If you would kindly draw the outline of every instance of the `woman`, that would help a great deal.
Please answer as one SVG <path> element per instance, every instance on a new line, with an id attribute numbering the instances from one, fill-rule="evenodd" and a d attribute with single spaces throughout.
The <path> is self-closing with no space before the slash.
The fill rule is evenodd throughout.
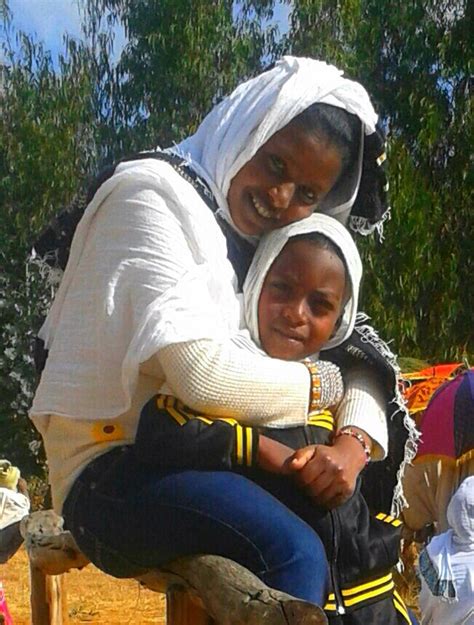
<path id="1" fill-rule="evenodd" d="M 364 88 L 343 78 L 338 69 L 313 60 L 285 57 L 273 69 L 241 85 L 206 117 L 196 133 L 166 154 L 145 154 L 119 165 L 95 192 L 77 229 L 65 274 L 41 334 L 50 353 L 30 413 L 45 441 L 55 508 L 63 514 L 80 547 L 101 569 L 126 577 L 181 555 L 203 551 L 223 554 L 244 564 L 272 586 L 320 604 L 325 594 L 325 560 L 319 538 L 307 525 L 265 491 L 241 476 L 214 472 L 196 475 L 148 471 L 122 458 L 120 449 L 134 440 L 140 409 L 164 382 L 185 403 L 210 415 L 231 416 L 245 423 L 284 426 L 306 424 L 308 410 L 333 404 L 342 383 L 337 366 L 320 361 L 317 369 L 249 353 L 234 344 L 241 320 L 236 292 L 251 259 L 254 243 L 261 234 L 321 210 L 345 222 L 364 187 L 377 197 L 381 179 L 371 183 L 363 177 L 364 135 L 374 135 L 376 116 Z M 383 394 L 359 366 L 348 377 L 340 425 L 356 426 L 375 456 L 385 449 Z M 326 454 L 310 490 L 322 503 L 333 504 L 347 497 L 362 466 L 359 440 L 344 437 L 355 453 Z M 357 228 L 374 228 L 380 215 L 371 220 L 354 219 Z M 176 529 L 185 508 L 190 514 L 186 531 Z M 230 511 L 239 518 L 220 517 Z"/>

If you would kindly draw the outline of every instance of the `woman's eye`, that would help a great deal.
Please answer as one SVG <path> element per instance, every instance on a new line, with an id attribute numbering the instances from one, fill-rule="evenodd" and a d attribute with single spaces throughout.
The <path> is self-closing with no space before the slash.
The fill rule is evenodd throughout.
<path id="1" fill-rule="evenodd" d="M 301 187 L 300 190 L 300 195 L 303 201 L 309 205 L 316 204 L 317 200 L 317 195 L 309 188 L 305 187 Z"/>
<path id="2" fill-rule="evenodd" d="M 270 167 L 274 174 L 282 174 L 284 170 L 284 164 L 283 160 L 279 157 L 275 155 L 270 155 L 269 158 Z"/>
<path id="3" fill-rule="evenodd" d="M 276 281 L 270 284 L 271 288 L 280 293 L 287 293 L 289 290 L 289 285 L 284 282 Z"/>

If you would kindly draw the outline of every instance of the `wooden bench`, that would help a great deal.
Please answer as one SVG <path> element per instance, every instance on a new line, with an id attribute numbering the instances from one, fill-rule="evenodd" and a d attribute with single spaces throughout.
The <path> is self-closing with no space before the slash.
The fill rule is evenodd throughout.
<path id="1" fill-rule="evenodd" d="M 152 571 L 137 578 L 140 583 L 153 591 L 167 594 L 167 625 L 323 625 L 328 623 L 323 611 L 314 605 L 268 587 L 247 569 L 230 560 L 218 556 L 202 555 L 177 560 L 159 570 Z M 72 569 L 87 566 L 90 562 L 79 550 L 70 532 L 64 531 L 62 518 L 50 510 L 33 513 L 23 519 L 21 529 L 29 559 L 31 584 L 31 625 L 65 625 L 68 621 L 68 613 L 63 574 Z"/>

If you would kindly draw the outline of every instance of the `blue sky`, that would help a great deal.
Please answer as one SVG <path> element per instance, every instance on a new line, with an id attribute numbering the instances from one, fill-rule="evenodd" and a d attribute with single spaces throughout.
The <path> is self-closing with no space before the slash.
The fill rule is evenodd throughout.
<path id="1" fill-rule="evenodd" d="M 81 38 L 81 18 L 78 6 L 84 6 L 84 0 L 46 0 L 7 0 L 12 14 L 12 24 L 15 30 L 22 30 L 30 34 L 36 35 L 37 39 L 45 44 L 45 48 L 51 52 L 54 59 L 59 52 L 63 51 L 63 38 L 66 33 L 77 38 Z M 275 10 L 275 19 L 281 24 L 286 23 L 289 9 L 287 5 L 283 5 Z M 119 30 L 116 35 L 115 48 L 116 52 L 121 49 L 125 41 L 123 32 Z"/>
<path id="2" fill-rule="evenodd" d="M 12 25 L 15 31 L 21 30 L 35 36 L 37 40 L 43 42 L 47 50 L 51 51 L 54 60 L 58 53 L 64 51 L 63 39 L 66 34 L 76 38 L 82 38 L 81 25 L 81 17 L 79 7 L 84 5 L 84 1 L 78 0 L 7 0 L 12 16 Z M 117 29 L 115 50 L 121 49 L 125 41 L 122 29 Z"/>
<path id="3" fill-rule="evenodd" d="M 54 53 L 62 48 L 62 37 L 66 33 L 75 37 L 81 37 L 80 25 L 81 21 L 76 0 L 7 0 L 12 14 L 12 22 L 15 30 L 23 30 L 30 34 L 36 34 L 38 39 L 45 43 L 45 47 Z"/>

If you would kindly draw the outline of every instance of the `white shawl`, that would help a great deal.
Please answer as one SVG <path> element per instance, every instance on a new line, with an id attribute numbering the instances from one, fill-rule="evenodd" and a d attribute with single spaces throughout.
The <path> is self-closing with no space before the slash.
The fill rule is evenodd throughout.
<path id="1" fill-rule="evenodd" d="M 340 344 L 349 337 L 353 330 L 357 312 L 359 288 L 362 275 L 362 263 L 356 246 L 350 234 L 345 227 L 333 218 L 323 214 L 315 213 L 309 217 L 267 234 L 261 240 L 251 265 L 244 285 L 245 321 L 254 341 L 260 346 L 260 341 L 258 325 L 258 304 L 264 280 L 271 266 L 286 244 L 291 238 L 302 234 L 319 233 L 325 236 L 333 242 L 341 252 L 345 260 L 349 274 L 350 288 L 350 296 L 344 307 L 341 324 L 335 334 L 323 348 L 329 349 Z"/>

